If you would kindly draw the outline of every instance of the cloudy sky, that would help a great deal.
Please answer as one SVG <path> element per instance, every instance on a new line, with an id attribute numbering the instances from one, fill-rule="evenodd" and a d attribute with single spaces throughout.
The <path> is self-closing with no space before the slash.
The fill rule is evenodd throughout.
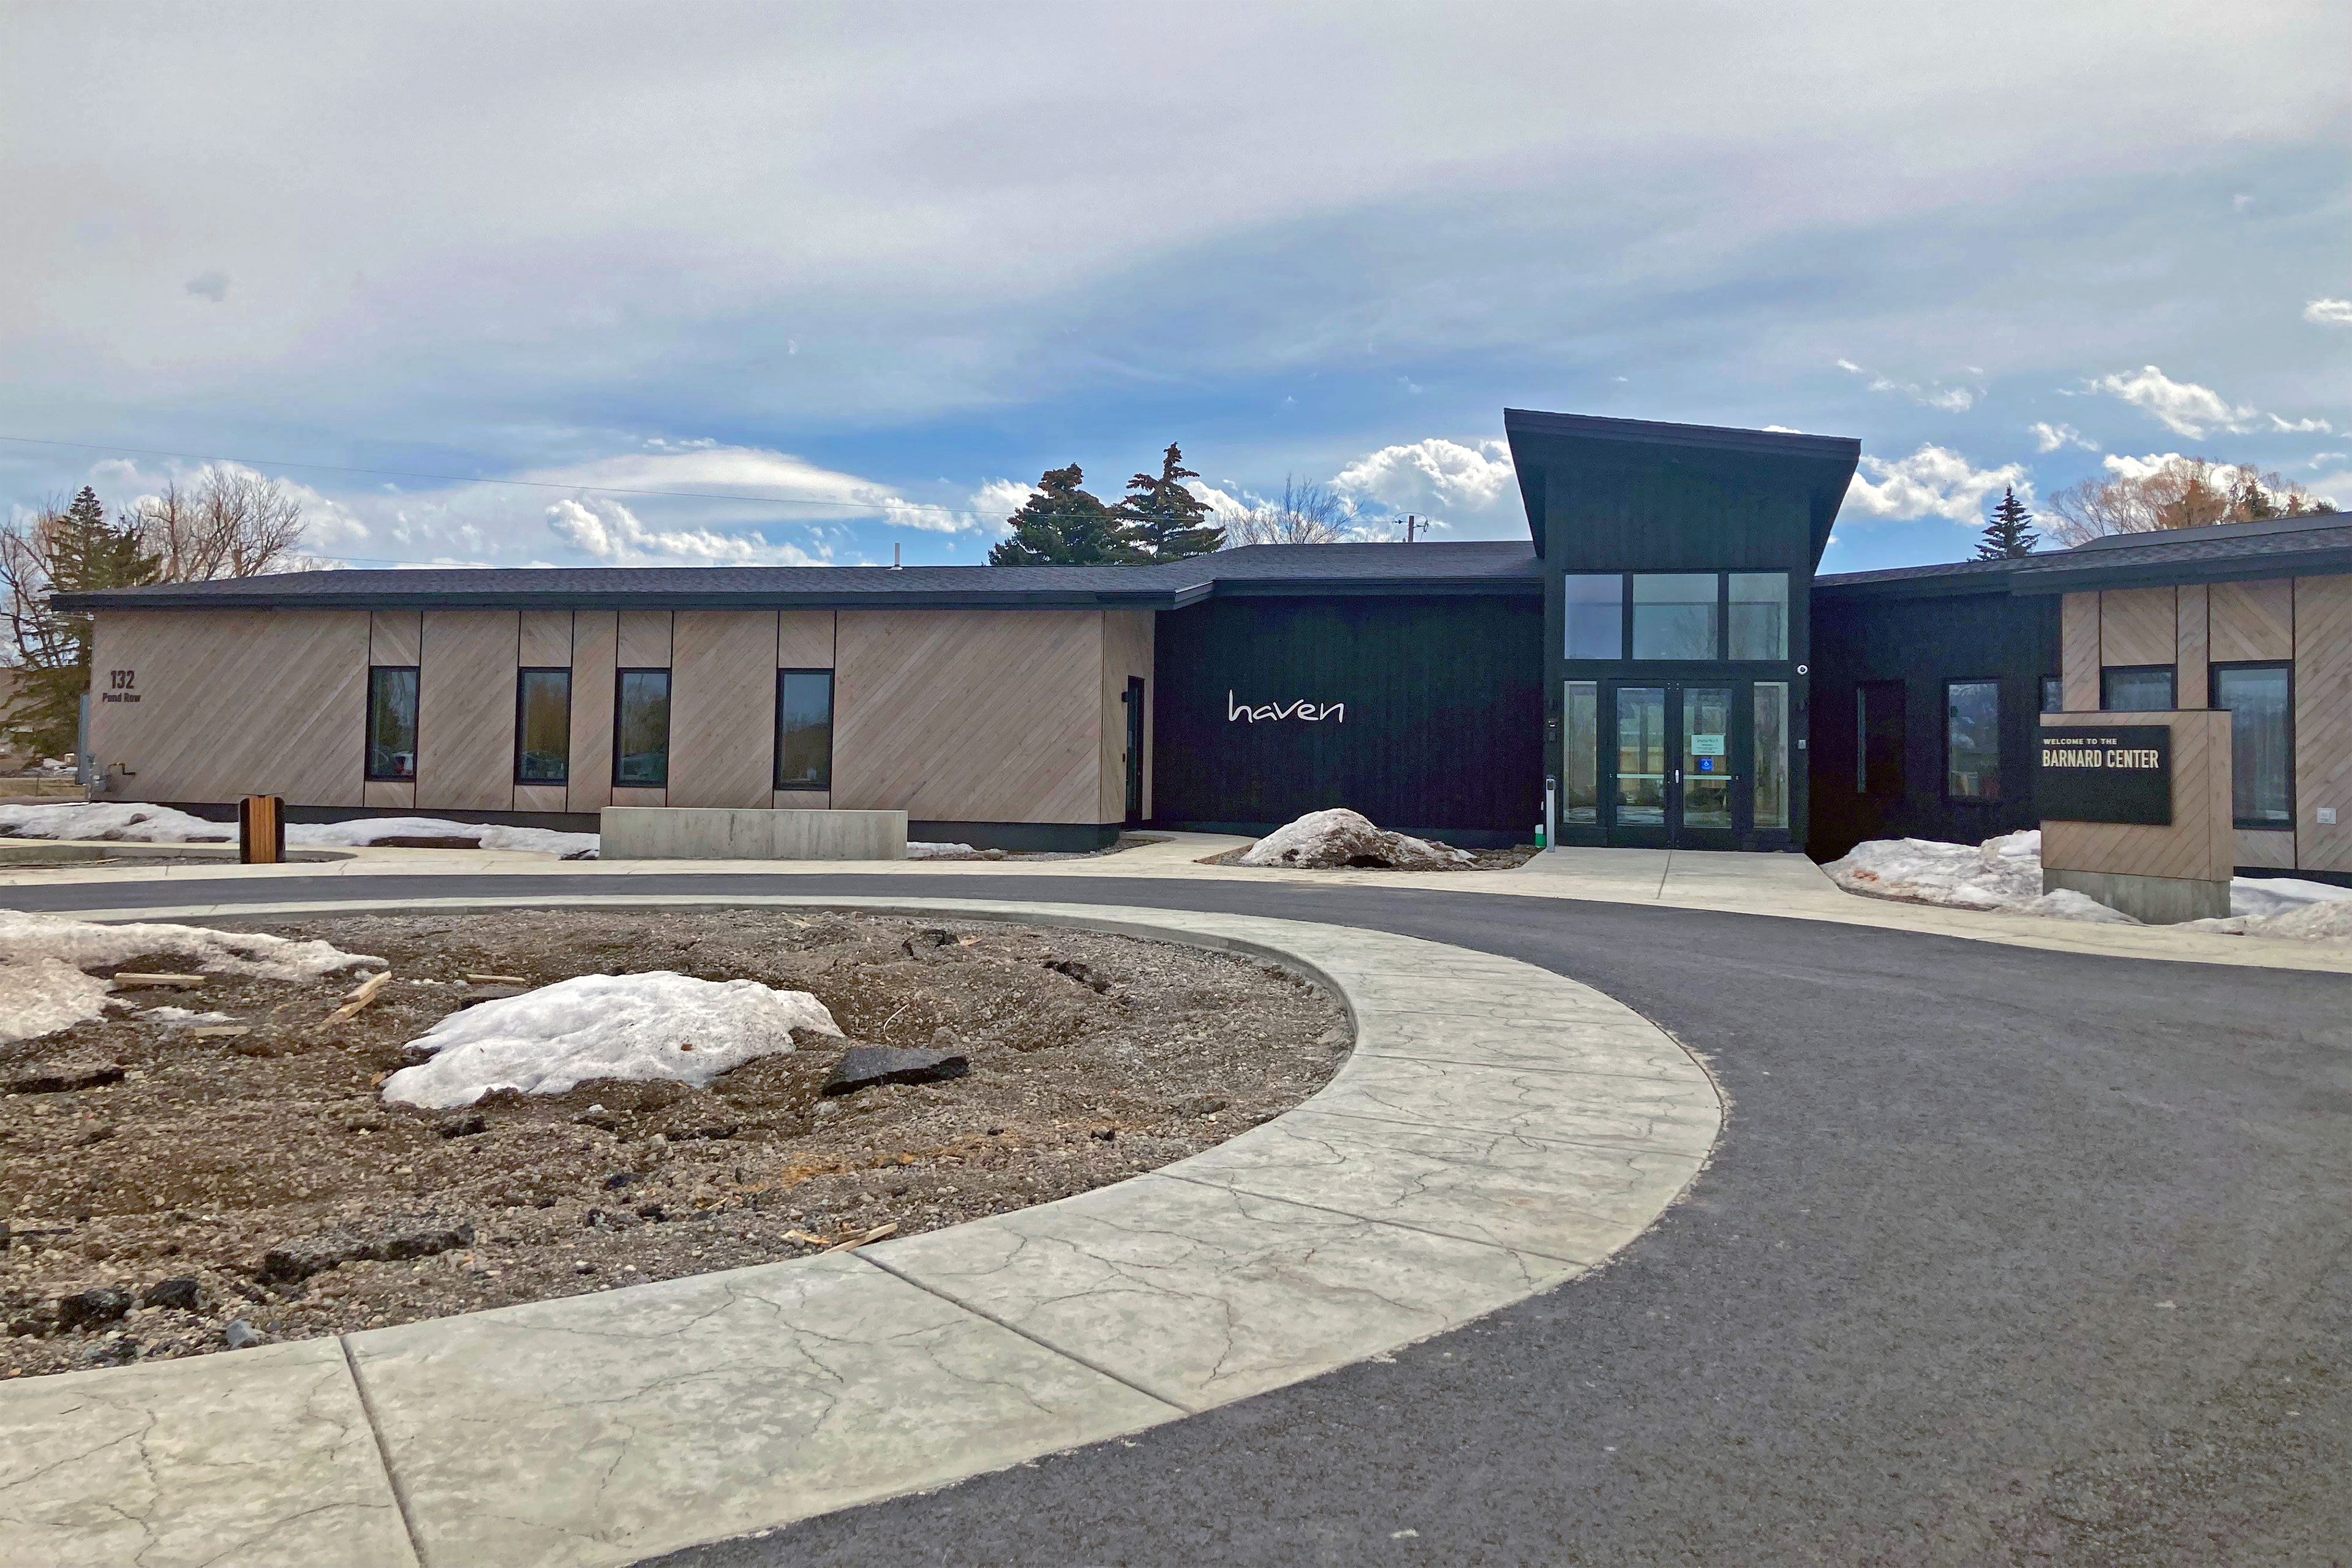
<path id="1" fill-rule="evenodd" d="M 1866 454 L 1825 570 L 1958 558 L 2003 484 L 2031 497 L 2173 451 L 2272 468 L 2352 507 L 2352 9 L 2335 0 L 1621 4 L 958 5 L 92 4 L 0 0 L 0 508 L 26 509 L 88 482 L 116 504 L 218 458 L 241 460 L 301 488 L 321 555 L 373 563 L 814 562 L 977 562 L 1039 471 L 1076 460 L 1106 495 L 1176 439 L 1209 485 L 1237 498 L 1279 490 L 1286 475 L 1332 485 L 1376 537 L 1406 510 L 1440 518 L 1455 539 L 1526 536 L 1500 435 L 1505 405 L 1858 436 Z"/>

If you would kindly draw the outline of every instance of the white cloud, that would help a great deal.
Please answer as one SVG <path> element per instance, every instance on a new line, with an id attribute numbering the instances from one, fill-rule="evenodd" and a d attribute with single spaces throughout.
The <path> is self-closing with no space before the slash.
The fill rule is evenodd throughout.
<path id="1" fill-rule="evenodd" d="M 1902 395 L 1923 405 L 1950 412 L 1964 412 L 1970 408 L 1981 395 L 1979 389 L 1961 386 L 1947 386 L 1939 383 L 1926 387 L 1916 383 L 1896 381 L 1884 374 L 1874 374 L 1850 360 L 1841 358 L 1834 362 L 1838 368 L 1854 374 L 1871 376 L 1866 388 L 1873 393 Z"/>
<path id="2" fill-rule="evenodd" d="M 2335 429 L 2329 422 L 2315 417 L 2308 417 L 2292 422 L 2273 413 L 2265 416 L 2271 422 L 2274 431 L 2278 433 L 2304 433 L 2321 432 L 2333 434 Z"/>
<path id="3" fill-rule="evenodd" d="M 2029 427 L 2036 439 L 2038 451 L 2047 454 L 2073 445 L 2087 451 L 2099 451 L 2099 444 L 2084 437 L 2070 425 L 2053 425 L 2046 422 L 2036 422 Z"/>
<path id="4" fill-rule="evenodd" d="M 2152 364 L 2133 374 L 2111 374 L 2088 383 L 2093 390 L 2107 393 L 2147 412 L 2176 434 L 2197 439 L 2211 430 L 2243 434 L 2259 415 L 2252 406 L 2231 406 L 2221 395 L 2199 384 L 2174 381 Z"/>
<path id="5" fill-rule="evenodd" d="M 2033 492 L 2025 467 L 2016 462 L 1988 469 L 1974 468 L 1960 454 L 1935 445 L 1924 445 L 1909 457 L 1893 461 L 1864 457 L 1858 471 L 1848 490 L 1846 509 L 1868 517 L 1907 520 L 1934 516 L 1972 525 L 1979 521 L 1993 492 L 2012 487 L 2022 500 L 2030 500 Z"/>
<path id="6" fill-rule="evenodd" d="M 1330 482 L 1332 489 L 1346 499 L 1371 500 L 1391 510 L 1402 512 L 1479 512 L 1490 510 L 1513 489 L 1514 470 L 1505 443 L 1494 439 L 1467 445 L 1434 437 L 1409 445 L 1391 445 L 1349 463 Z"/>
<path id="7" fill-rule="evenodd" d="M 217 303 L 224 300 L 228 290 L 230 280 L 226 273 L 216 270 L 205 272 L 189 279 L 185 285 L 186 292 L 194 296 L 208 299 Z"/>
<path id="8" fill-rule="evenodd" d="M 2344 461 L 2352 456 L 2345 452 L 2316 452 L 2308 461 L 2306 466 L 2315 468 L 2322 468 L 2330 462 Z"/>
<path id="9" fill-rule="evenodd" d="M 1834 363 L 1837 368 L 1854 374 L 1864 374 L 1863 367 L 1848 359 L 1839 358 Z"/>
<path id="10" fill-rule="evenodd" d="M 563 543 L 600 560 L 614 563 L 667 561 L 710 564 L 822 564 L 818 560 L 794 545 L 772 545 L 758 532 L 733 534 L 695 528 L 665 530 L 648 528 L 625 506 L 607 497 L 561 500 L 546 509 L 547 528 Z"/>
<path id="11" fill-rule="evenodd" d="M 970 496 L 971 510 L 981 525 L 998 530 L 1005 528 L 1012 515 L 1021 508 L 1031 496 L 1041 493 L 1034 485 L 1001 478 L 986 480 Z"/>
<path id="12" fill-rule="evenodd" d="M 2321 298 L 2307 302 L 2302 313 L 2305 320 L 2315 324 L 2332 325 L 2352 325 L 2352 300 Z"/>

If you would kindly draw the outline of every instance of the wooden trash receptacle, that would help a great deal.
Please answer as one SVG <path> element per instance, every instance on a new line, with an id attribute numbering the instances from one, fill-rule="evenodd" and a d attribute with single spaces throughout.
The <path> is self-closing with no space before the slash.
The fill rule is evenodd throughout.
<path id="1" fill-rule="evenodd" d="M 285 860 L 285 834 L 282 796 L 251 794 L 241 798 L 239 808 L 239 859 L 244 864 L 278 864 Z"/>

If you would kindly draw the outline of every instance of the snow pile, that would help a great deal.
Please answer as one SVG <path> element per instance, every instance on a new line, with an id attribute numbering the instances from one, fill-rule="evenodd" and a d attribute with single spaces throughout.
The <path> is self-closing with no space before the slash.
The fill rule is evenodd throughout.
<path id="1" fill-rule="evenodd" d="M 2137 923 L 2131 918 L 2070 889 L 2042 893 L 2041 833 L 2029 830 L 1991 838 L 1978 847 L 1910 838 L 1865 842 L 1823 869 L 1843 889 L 1909 900 L 1967 909 L 2007 911 L 2110 923 Z M 2296 940 L 2352 940 L 2352 889 L 2297 879 L 2233 878 L 2230 917 L 2185 922 L 2181 929 Z"/>
<path id="2" fill-rule="evenodd" d="M 166 955 L 202 971 L 293 982 L 308 981 L 359 964 L 383 964 L 383 959 L 344 952 L 321 941 L 298 942 L 268 934 L 223 932 L 174 924 L 101 924 L 0 909 L 0 1041 L 35 1038 L 102 1015 L 110 983 L 85 971 Z"/>
<path id="3" fill-rule="evenodd" d="M 40 805 L 0 805 L 0 835 L 36 838 L 156 843 L 232 843 L 236 837 L 235 823 L 213 823 L 169 807 L 135 803 L 94 802 Z M 463 839 L 483 849 L 541 853 L 568 858 L 592 858 L 599 846 L 599 835 L 499 825 L 471 824 L 422 816 L 365 818 L 330 824 L 288 824 L 285 839 L 289 847 L 361 847 L 395 838 Z"/>
<path id="4" fill-rule="evenodd" d="M 773 990 L 750 979 L 714 983 L 666 971 L 621 975 L 588 974 L 452 1014 L 409 1047 L 431 1054 L 431 1060 L 393 1074 L 383 1086 L 384 1100 L 435 1110 L 471 1104 L 491 1089 L 510 1089 L 531 1094 L 561 1094 L 589 1079 L 669 1079 L 699 1086 L 758 1057 L 793 1051 L 793 1028 L 840 1035 L 829 1011 L 808 993 Z"/>
<path id="5" fill-rule="evenodd" d="M 1241 865 L 1320 868 L 1349 867 L 1422 870 L 1445 869 L 1473 864 L 1475 858 L 1465 851 L 1381 829 L 1360 814 L 1342 807 L 1307 814 L 1259 840 L 1238 858 Z"/>
<path id="6" fill-rule="evenodd" d="M 226 1024 L 233 1021 L 231 1015 L 222 1012 L 199 1012 L 173 1005 L 163 1005 L 143 1009 L 141 1017 L 160 1022 L 168 1026 L 192 1026 L 199 1025 Z"/>
<path id="7" fill-rule="evenodd" d="M 910 841 L 906 846 L 906 859 L 972 859 L 983 858 L 981 851 L 969 844 L 956 843 L 936 843 Z"/>

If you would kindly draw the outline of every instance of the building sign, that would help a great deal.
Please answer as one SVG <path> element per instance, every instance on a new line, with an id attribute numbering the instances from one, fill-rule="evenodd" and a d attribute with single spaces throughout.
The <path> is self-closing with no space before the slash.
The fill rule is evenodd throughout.
<path id="1" fill-rule="evenodd" d="M 2044 727 L 2041 731 L 2034 798 L 2041 816 L 2051 820 L 2161 826 L 2172 824 L 2170 729 L 2162 725 L 2095 726 Z"/>
<path id="2" fill-rule="evenodd" d="M 108 689 L 100 693 L 100 701 L 108 703 L 139 703 L 142 695 L 135 689 L 136 669 L 114 669 L 108 672 Z"/>
<path id="3" fill-rule="evenodd" d="M 1237 703 L 1233 690 L 1228 690 L 1228 721 L 1233 722 L 1246 721 L 1252 722 L 1293 720 L 1310 722 L 1327 721 L 1345 722 L 1345 703 L 1319 703 L 1304 699 L 1286 703 L 1254 705 Z"/>

